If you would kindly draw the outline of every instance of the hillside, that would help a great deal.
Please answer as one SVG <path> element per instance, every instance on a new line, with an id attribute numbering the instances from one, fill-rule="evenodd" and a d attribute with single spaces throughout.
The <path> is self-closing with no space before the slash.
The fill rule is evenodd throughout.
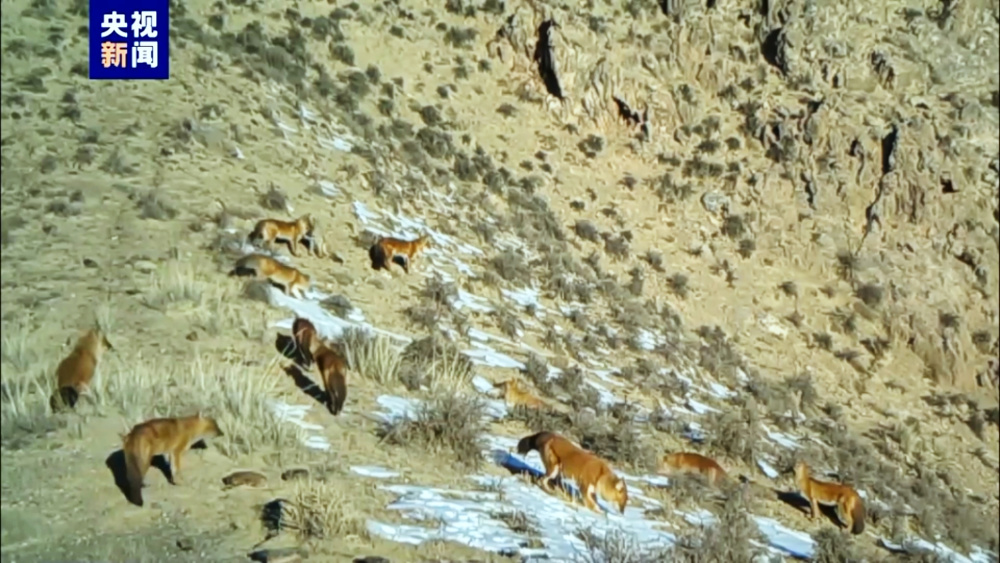
<path id="1" fill-rule="evenodd" d="M 299 548 L 309 560 L 490 561 L 548 558 L 562 561 L 997 560 L 1000 493 L 1000 3 L 980 0 L 864 3 L 853 0 L 546 2 L 388 0 L 378 3 L 177 0 L 171 3 L 171 77 L 168 81 L 104 82 L 87 80 L 87 3 L 75 0 L 10 0 L 2 12 L 2 496 L 2 561 L 244 561 L 253 549 Z M 541 472 L 540 458 L 509 453 L 519 438 L 540 430 L 559 431 L 609 460 L 627 480 L 631 500 L 624 514 L 597 515 L 541 490 L 520 474 Z M 177 486 L 150 470 L 141 509 L 128 503 L 115 481 L 123 433 L 144 419 L 199 413 L 214 415 L 226 434 L 187 454 Z M 283 354 L 294 317 L 308 318 L 350 361 L 346 407 L 333 417 L 317 399 L 316 375 Z M 853 484 L 869 513 L 864 534 L 844 535 L 827 515 L 811 521 L 789 471 L 802 458 L 823 478 Z M 82 331 L 97 323 L 114 347 L 101 360 L 98 379 L 73 412 L 51 412 L 56 366 Z M 245 238 L 260 218 L 293 219 L 309 213 L 330 255 L 321 257 L 250 247 Z M 248 252 L 268 252 L 310 276 L 313 285 L 303 300 L 226 273 Z M 699 451 L 758 484 L 712 489 L 699 479 L 654 475 L 664 452 Z M 368 249 L 378 236 L 419 237 L 432 241 L 409 269 L 372 270 Z M 549 403 L 542 409 L 507 406 L 492 386 L 514 377 Z M 239 469 L 264 473 L 265 486 L 225 488 L 221 479 Z"/>

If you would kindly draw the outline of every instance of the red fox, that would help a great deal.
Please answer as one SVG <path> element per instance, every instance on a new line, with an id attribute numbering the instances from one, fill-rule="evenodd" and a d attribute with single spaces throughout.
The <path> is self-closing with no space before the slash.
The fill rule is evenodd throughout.
<path id="1" fill-rule="evenodd" d="M 425 234 L 414 240 L 410 241 L 387 237 L 381 237 L 369 248 L 369 256 L 372 263 L 372 268 L 376 270 L 383 269 L 390 270 L 389 266 L 394 260 L 398 256 L 403 258 L 402 262 L 396 262 L 408 275 L 410 265 L 417 254 L 430 244 L 429 236 Z"/>
<path id="2" fill-rule="evenodd" d="M 293 256 L 298 256 L 297 248 L 301 243 L 309 253 L 314 254 L 319 257 L 325 252 L 320 241 L 317 240 L 313 232 L 314 226 L 312 218 L 308 213 L 293 221 L 287 221 L 276 219 L 264 219 L 257 222 L 253 230 L 247 237 L 247 241 L 254 244 L 259 244 L 266 247 L 273 247 L 276 242 L 283 242 L 287 244 L 290 252 Z"/>
<path id="3" fill-rule="evenodd" d="M 661 461 L 658 473 L 667 474 L 673 472 L 684 472 L 697 473 L 705 476 L 711 485 L 716 485 L 721 481 L 728 479 L 727 473 L 715 460 L 697 453 L 689 452 L 677 452 L 666 454 Z"/>
<path id="4" fill-rule="evenodd" d="M 91 382 L 97 370 L 98 364 L 104 352 L 113 349 L 106 337 L 100 329 L 95 328 L 88 331 L 80 337 L 71 353 L 61 361 L 57 368 L 57 387 L 50 400 L 50 407 L 54 412 L 64 406 L 74 408 L 79 398 L 80 394 L 88 390 Z"/>
<path id="5" fill-rule="evenodd" d="M 258 254 L 251 254 L 242 257 L 237 261 L 234 268 L 229 272 L 229 276 L 251 276 L 259 280 L 265 280 L 273 284 L 282 286 L 285 294 L 304 299 L 304 294 L 310 285 L 310 277 L 293 267 L 288 266 L 269 256 Z"/>
<path id="6" fill-rule="evenodd" d="M 343 357 L 323 344 L 313 354 L 319 373 L 323 382 L 327 397 L 327 408 L 332 415 L 338 415 L 341 411 L 346 400 L 347 392 L 347 385 L 346 378 L 347 364 Z"/>
<path id="7" fill-rule="evenodd" d="M 214 419 L 197 415 L 187 417 L 150 419 L 133 427 L 124 440 L 123 450 L 125 457 L 129 500 L 138 506 L 144 506 L 141 491 L 144 478 L 154 456 L 164 454 L 169 455 L 171 483 L 176 485 L 181 468 L 181 456 L 193 444 L 205 438 L 215 437 L 223 435 Z"/>
<path id="8" fill-rule="evenodd" d="M 795 481 L 799 491 L 810 501 L 810 519 L 814 519 L 819 513 L 818 504 L 835 505 L 838 518 L 845 525 L 845 529 L 856 535 L 864 532 L 866 513 L 864 504 L 855 489 L 847 485 L 836 483 L 820 481 L 811 477 L 809 468 L 806 462 L 799 460 L 794 467 Z"/>
<path id="9" fill-rule="evenodd" d="M 565 438 L 555 433 L 543 431 L 521 439 L 517 446 L 517 452 L 522 455 L 534 450 L 539 452 L 546 470 L 546 475 L 542 478 L 541 485 L 544 490 L 551 491 L 551 481 L 561 474 L 574 480 L 579 488 L 586 507 L 601 513 L 595 497 L 599 493 L 605 500 L 615 503 L 623 514 L 628 500 L 628 494 L 625 482 L 614 473 L 607 462 L 594 454 L 577 446 Z"/>
<path id="10" fill-rule="evenodd" d="M 292 335 L 295 346 L 303 367 L 307 369 L 310 368 L 313 362 L 313 354 L 322 344 L 314 325 L 308 319 L 301 317 L 297 317 L 294 321 L 292 327 Z"/>
<path id="11" fill-rule="evenodd" d="M 327 408 L 331 414 L 336 415 L 342 410 L 347 394 L 346 374 L 347 370 L 346 362 L 342 356 L 325 344 L 319 336 L 314 326 L 308 319 L 297 317 L 293 323 L 293 337 L 298 351 L 304 363 L 303 367 L 309 368 L 315 361 L 317 370 L 321 378 L 326 392 Z"/>
<path id="12" fill-rule="evenodd" d="M 522 405 L 533 408 L 543 408 L 548 406 L 544 400 L 534 395 L 528 389 L 524 388 L 521 382 L 516 379 L 509 379 L 504 381 L 494 384 L 494 388 L 500 390 L 503 394 L 504 402 L 510 407 Z"/>

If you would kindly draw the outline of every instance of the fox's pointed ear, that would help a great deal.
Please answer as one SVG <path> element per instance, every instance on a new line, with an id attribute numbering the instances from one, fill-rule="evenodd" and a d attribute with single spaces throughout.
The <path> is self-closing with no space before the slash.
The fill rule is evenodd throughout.
<path id="1" fill-rule="evenodd" d="M 624 481 L 620 480 L 618 480 L 614 488 L 618 491 L 622 491 L 624 486 Z"/>

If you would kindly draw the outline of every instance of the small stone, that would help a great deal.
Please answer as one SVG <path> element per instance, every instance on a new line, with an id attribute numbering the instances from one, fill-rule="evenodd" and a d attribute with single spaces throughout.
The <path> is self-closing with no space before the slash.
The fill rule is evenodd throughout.
<path id="1" fill-rule="evenodd" d="M 193 549 L 193 542 L 188 538 L 181 538 L 176 541 L 176 545 L 180 550 L 185 551 L 189 551 Z"/>
<path id="2" fill-rule="evenodd" d="M 198 335 L 196 331 L 192 331 L 186 335 L 186 340 L 191 341 L 197 341 L 198 339 Z"/>
<path id="3" fill-rule="evenodd" d="M 273 549 L 266 549 L 253 552 L 248 555 L 251 560 L 261 563 L 295 563 L 307 556 L 307 552 L 302 548 L 277 548 Z"/>
<path id="4" fill-rule="evenodd" d="M 145 260 L 140 260 L 133 263 L 133 268 L 141 272 L 146 273 L 150 273 L 156 270 L 157 266 L 153 262 Z"/>
<path id="5" fill-rule="evenodd" d="M 284 471 L 281 475 L 281 479 L 285 481 L 295 480 L 300 479 L 304 479 L 308 477 L 309 473 L 308 469 L 304 468 L 294 468 Z"/>
<path id="6" fill-rule="evenodd" d="M 266 482 L 266 476 L 261 473 L 252 471 L 238 471 L 225 476 L 222 480 L 226 488 L 236 487 L 243 485 L 254 487 L 262 487 Z"/>
<path id="7" fill-rule="evenodd" d="M 720 212 L 724 207 L 728 207 L 729 203 L 729 198 L 726 196 L 717 192 L 709 191 L 704 193 L 701 199 L 701 202 L 704 208 L 709 212 L 714 214 Z"/>
<path id="8" fill-rule="evenodd" d="M 83 265 L 88 268 L 97 268 L 98 266 L 97 262 L 89 258 L 85 258 L 83 261 Z"/>

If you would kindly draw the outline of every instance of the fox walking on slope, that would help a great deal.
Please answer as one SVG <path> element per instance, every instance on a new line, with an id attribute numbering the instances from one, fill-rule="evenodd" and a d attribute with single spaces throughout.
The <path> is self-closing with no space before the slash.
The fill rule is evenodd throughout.
<path id="1" fill-rule="evenodd" d="M 544 431 L 522 438 L 517 444 L 517 453 L 524 455 L 533 450 L 538 451 L 545 467 L 546 473 L 541 482 L 542 489 L 551 492 L 551 483 L 557 476 L 564 475 L 574 480 L 579 488 L 586 507 L 598 513 L 602 512 L 597 503 L 596 495 L 599 494 L 606 500 L 614 503 L 623 514 L 628 500 L 627 487 L 623 479 L 616 475 L 607 462 L 594 454 L 577 446 L 565 438 L 555 433 Z"/>
<path id="2" fill-rule="evenodd" d="M 237 261 L 233 269 L 229 272 L 228 276 L 249 276 L 259 280 L 265 280 L 272 284 L 281 286 L 285 294 L 302 299 L 310 285 L 310 277 L 295 268 L 284 264 L 269 256 L 261 254 L 251 254 L 242 257 Z"/>
<path id="3" fill-rule="evenodd" d="M 822 481 L 812 478 L 810 469 L 806 462 L 799 460 L 794 467 L 795 481 L 799 491 L 810 501 L 810 519 L 814 519 L 819 513 L 818 504 L 835 505 L 837 515 L 847 530 L 856 535 L 862 533 L 865 528 L 866 509 L 863 502 L 856 490 L 850 486 L 842 484 Z"/>
<path id="4" fill-rule="evenodd" d="M 247 238 L 248 242 L 260 245 L 264 247 L 271 247 L 278 242 L 283 242 L 288 245 L 290 253 L 294 256 L 300 256 L 297 251 L 300 244 L 306 248 L 307 252 L 322 258 L 326 253 L 321 241 L 317 240 L 314 231 L 314 223 L 311 215 L 306 214 L 292 221 L 287 221 L 276 219 L 264 219 L 257 222 L 254 228 Z"/>
<path id="5" fill-rule="evenodd" d="M 347 363 L 343 357 L 322 341 L 313 324 L 307 319 L 298 316 L 293 323 L 293 338 L 300 357 L 307 368 L 313 363 L 315 363 L 326 392 L 326 406 L 331 414 L 336 415 L 340 413 L 346 400 L 347 390 Z"/>
<path id="6" fill-rule="evenodd" d="M 124 438 L 123 451 L 125 459 L 129 501 L 138 506 L 143 506 L 142 490 L 144 478 L 154 456 L 165 454 L 169 456 L 170 472 L 170 483 L 175 485 L 181 469 L 181 456 L 195 443 L 206 438 L 222 436 L 222 432 L 214 419 L 197 415 L 187 417 L 151 419 L 135 426 Z"/>
<path id="7" fill-rule="evenodd" d="M 389 237 L 379 237 L 369 250 L 369 257 L 371 261 L 372 268 L 376 270 L 383 269 L 390 270 L 390 265 L 396 257 L 402 258 L 402 262 L 396 262 L 408 275 L 412 261 L 416 255 L 426 248 L 430 243 L 429 235 L 425 234 L 414 240 L 405 240 Z"/>

